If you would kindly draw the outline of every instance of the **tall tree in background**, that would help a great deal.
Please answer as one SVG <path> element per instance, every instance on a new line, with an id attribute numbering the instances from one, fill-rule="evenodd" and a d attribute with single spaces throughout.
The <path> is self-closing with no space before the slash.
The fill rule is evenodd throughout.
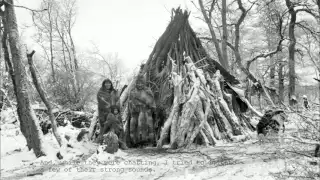
<path id="1" fill-rule="evenodd" d="M 316 3 L 317 3 L 318 11 L 318 18 L 317 20 L 318 24 L 318 33 L 320 31 L 320 0 L 317 0 Z M 317 34 L 319 39 L 318 44 L 319 44 L 318 49 L 319 50 L 318 55 L 319 53 L 318 60 L 318 73 L 319 75 L 320 76 L 320 33 Z M 319 105 L 320 103 L 320 83 L 317 84 L 319 85 L 318 97 Z M 319 113 L 320 111 L 320 105 L 319 107 Z M 319 79 L 320 79 L 320 77 L 319 76 Z"/>
<path id="2" fill-rule="evenodd" d="M 267 6 L 267 18 L 268 16 L 267 26 L 265 27 L 266 31 L 268 47 L 269 52 L 270 50 L 271 52 L 274 47 L 275 42 L 276 44 L 273 34 L 276 33 L 276 28 L 275 30 L 273 26 L 274 18 L 273 20 L 274 15 L 278 12 L 273 12 L 277 10 L 271 9 L 274 7 Z M 273 88 L 274 88 L 275 84 L 275 68 L 276 66 L 275 57 L 271 56 L 270 59 L 270 71 L 269 75 L 270 81 L 269 86 Z M 273 100 L 275 100 L 274 98 Z"/>
<path id="3" fill-rule="evenodd" d="M 228 51 L 227 53 L 227 49 L 228 36 L 227 23 L 227 17 L 226 19 L 227 13 L 227 5 L 226 0 L 222 0 L 222 9 L 221 13 L 222 17 L 222 28 L 223 32 L 221 46 L 222 53 L 223 59 L 225 63 L 226 69 L 229 70 Z"/>
<path id="4" fill-rule="evenodd" d="M 289 88 L 288 90 L 289 104 L 292 105 L 294 104 L 291 98 L 292 98 L 293 95 L 295 95 L 296 74 L 295 71 L 295 47 L 296 43 L 295 32 L 294 34 L 295 29 L 297 13 L 294 9 L 295 6 L 294 5 L 290 0 L 286 0 L 286 5 L 289 11 L 290 15 L 289 34 L 290 43 L 288 48 L 289 54 Z"/>
<path id="5" fill-rule="evenodd" d="M 48 9 L 46 13 L 32 13 L 33 23 L 36 27 L 35 40 L 42 48 L 44 56 L 50 63 L 52 75 L 52 80 L 47 81 L 53 95 L 53 97 L 63 105 L 72 106 L 77 108 L 83 106 L 84 98 L 83 86 L 81 76 L 81 71 L 77 55 L 75 44 L 72 36 L 72 32 L 76 19 L 77 11 L 76 0 L 66 0 L 62 1 L 54 0 L 41 0 L 40 9 Z"/>
<path id="6" fill-rule="evenodd" d="M 264 1 L 263 7 L 265 7 L 262 12 L 261 15 L 261 19 L 263 26 L 265 33 L 266 31 L 267 45 L 268 51 L 271 51 L 276 48 L 277 44 L 279 40 L 279 36 L 274 36 L 274 34 L 277 34 L 278 28 L 278 18 L 281 13 L 285 11 L 283 6 L 275 1 L 267 2 L 269 1 L 265 2 Z M 282 60 L 282 53 L 284 52 L 278 52 L 277 54 L 270 56 L 269 61 L 268 69 L 269 73 L 268 86 L 270 87 L 269 89 L 271 93 L 271 96 L 274 102 L 278 101 L 283 102 L 284 81 L 283 70 L 285 64 Z M 277 97 L 276 90 L 276 69 L 278 66 L 278 75 L 280 76 L 278 79 L 278 98 L 275 97 Z"/>
<path id="7" fill-rule="evenodd" d="M 28 148 L 33 150 L 36 156 L 39 157 L 45 155 L 43 144 L 43 135 L 36 117 L 35 113 L 31 107 L 31 103 L 29 97 L 27 88 L 27 84 L 26 73 L 23 66 L 23 57 L 21 49 L 21 46 L 16 17 L 13 0 L 9 0 L 5 1 L 2 1 L 0 6 L 5 5 L 4 15 L 3 13 L 2 23 L 7 34 L 11 53 L 12 61 L 13 66 L 10 67 L 13 68 L 9 71 L 13 71 L 12 75 L 16 98 L 17 100 L 17 110 L 20 123 L 20 128 L 22 133 L 26 139 Z M 6 60 L 8 64 L 11 64 L 8 54 L 7 55 Z M 7 53 L 8 48 L 7 47 L 3 47 Z"/>
<path id="8" fill-rule="evenodd" d="M 54 30 L 54 19 L 56 16 L 57 3 L 53 0 L 43 0 L 40 5 L 40 9 L 47 9 L 47 11 L 43 13 L 36 13 L 32 12 L 33 22 L 33 23 L 36 28 L 38 33 L 36 33 L 35 39 L 37 43 L 41 46 L 44 52 L 46 58 L 50 63 L 52 79 L 52 82 L 55 83 L 56 81 L 54 62 L 55 57 L 54 56 L 54 42 L 56 34 Z"/>
<path id="9" fill-rule="evenodd" d="M 226 70 L 230 70 L 229 69 L 228 59 L 225 59 L 226 56 L 224 56 L 226 52 L 226 51 L 222 53 L 222 51 L 219 44 L 219 40 L 217 37 L 215 32 L 211 21 L 212 19 L 212 12 L 214 9 L 214 8 L 216 1 L 214 0 L 212 2 L 209 10 L 206 10 L 203 4 L 203 2 L 204 1 L 200 0 L 199 1 L 200 8 L 206 23 L 207 24 L 210 31 L 211 37 L 215 47 L 218 57 L 220 63 Z M 224 16 L 223 21 L 226 20 L 226 10 L 225 13 L 223 16 Z M 209 11 L 209 13 L 208 14 L 205 12 Z M 224 27 L 224 30 L 226 30 L 226 27 Z M 227 36 L 224 37 L 227 38 Z M 223 49 L 226 50 L 226 49 L 227 48 Z M 225 31 L 224 33 L 226 33 Z M 223 45 L 222 47 L 224 47 Z"/>
<path id="10" fill-rule="evenodd" d="M 278 87 L 279 103 L 284 102 L 284 79 L 285 81 L 284 69 L 285 63 L 281 60 L 283 59 L 282 56 L 283 56 L 282 54 L 278 54 L 277 57 L 278 60 L 280 60 L 278 68 Z"/>
<path id="11" fill-rule="evenodd" d="M 300 12 L 304 12 L 316 18 L 320 16 L 316 14 L 314 7 L 317 7 L 315 6 L 310 4 L 309 2 L 305 1 L 294 2 L 289 0 L 285 0 L 288 11 L 290 15 L 289 32 L 289 37 L 290 41 L 288 49 L 289 53 L 289 91 L 288 89 L 289 103 L 291 105 L 293 105 L 293 101 L 291 101 L 291 97 L 296 94 L 295 93 L 296 78 L 295 65 L 295 57 L 296 45 L 295 28 L 297 24 L 301 27 L 301 24 L 296 22 L 297 20 L 297 14 Z M 319 0 L 317 0 L 313 2 L 317 4 L 315 5 L 319 5 Z M 303 25 L 302 27 L 305 28 Z"/>
<path id="12" fill-rule="evenodd" d="M 80 94 L 78 73 L 79 67 L 78 59 L 77 57 L 75 44 L 72 35 L 72 30 L 76 21 L 76 15 L 77 9 L 76 4 L 76 0 L 68 0 L 64 1 L 61 1 L 60 4 L 59 8 L 55 9 L 57 15 L 55 19 L 55 26 L 56 30 L 58 33 L 61 40 L 63 47 L 63 49 L 64 59 L 66 54 L 68 55 L 70 72 L 71 72 L 73 79 L 72 83 L 73 87 L 74 95 L 74 103 L 76 103 L 80 101 L 80 99 L 79 94 Z M 66 51 L 68 53 L 65 53 L 65 49 Z"/>

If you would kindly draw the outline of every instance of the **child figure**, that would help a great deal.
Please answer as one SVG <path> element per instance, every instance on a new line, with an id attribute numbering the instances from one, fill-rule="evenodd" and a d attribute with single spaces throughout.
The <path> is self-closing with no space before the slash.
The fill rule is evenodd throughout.
<path id="1" fill-rule="evenodd" d="M 122 124 L 122 120 L 120 112 L 120 110 L 119 106 L 115 105 L 114 105 L 112 106 L 111 107 L 111 111 L 112 113 L 121 124 Z"/>
<path id="2" fill-rule="evenodd" d="M 108 114 L 106 118 L 105 116 L 106 121 L 104 125 L 104 129 L 101 131 L 102 133 L 100 136 L 100 143 L 103 135 L 107 133 L 111 130 L 114 130 L 116 135 L 118 136 L 119 147 L 124 150 L 128 149 L 125 143 L 124 142 L 124 136 L 123 125 L 121 117 L 120 110 L 119 106 L 113 105 L 115 106 L 111 106 L 111 113 Z"/>

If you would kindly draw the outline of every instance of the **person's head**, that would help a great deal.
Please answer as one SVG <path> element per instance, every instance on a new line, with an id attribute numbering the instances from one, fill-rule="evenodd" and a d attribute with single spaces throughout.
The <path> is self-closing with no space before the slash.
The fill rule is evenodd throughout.
<path id="1" fill-rule="evenodd" d="M 115 115 L 119 114 L 120 112 L 120 110 L 118 106 L 115 105 L 111 107 L 111 112 Z"/>
<path id="2" fill-rule="evenodd" d="M 292 101 L 296 101 L 297 99 L 295 95 L 292 95 L 291 98 Z"/>
<path id="3" fill-rule="evenodd" d="M 302 98 L 304 99 L 302 100 L 307 100 L 307 96 L 305 95 L 304 94 Z"/>
<path id="4" fill-rule="evenodd" d="M 102 84 L 102 88 L 106 90 L 113 90 L 113 88 L 114 90 L 113 85 L 110 79 L 105 79 Z"/>

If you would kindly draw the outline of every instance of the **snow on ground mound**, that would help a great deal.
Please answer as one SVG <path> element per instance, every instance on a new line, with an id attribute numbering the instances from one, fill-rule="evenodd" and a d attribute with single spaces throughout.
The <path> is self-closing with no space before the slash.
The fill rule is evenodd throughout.
<path id="1" fill-rule="evenodd" d="M 1 170 L 8 170 L 13 169 L 26 164 L 38 164 L 41 162 L 57 162 L 61 161 L 56 156 L 58 152 L 61 152 L 64 162 L 72 159 L 76 159 L 89 154 L 95 151 L 96 147 L 93 143 L 85 141 L 77 142 L 76 138 L 80 130 L 69 125 L 65 127 L 58 127 L 58 131 L 61 136 L 65 142 L 65 146 L 60 148 L 53 134 L 51 133 L 44 135 L 45 151 L 48 155 L 38 158 L 36 158 L 32 150 L 30 152 L 26 146 L 26 141 L 20 130 L 19 126 L 14 124 L 10 124 L 6 123 L 1 125 L 1 164 L 5 164 L 5 166 L 1 166 Z M 65 140 L 65 135 L 70 137 L 69 141 Z M 68 143 L 71 147 L 67 147 Z M 10 122 L 9 119 L 5 121 Z"/>
<path id="2" fill-rule="evenodd" d="M 20 131 L 17 125 L 9 126 L 13 128 L 7 128 L 1 132 L 1 144 L 6 146 L 1 146 L 1 176 L 5 179 L 37 179 L 41 180 L 48 179 L 58 180 L 69 179 L 91 179 L 89 180 L 112 179 L 118 180 L 125 179 L 235 179 L 275 179 L 274 176 L 284 172 L 294 173 L 298 176 L 300 172 L 295 172 L 291 166 L 293 159 L 307 165 L 309 159 L 297 158 L 297 154 L 287 153 L 283 151 L 277 151 L 279 147 L 272 143 L 268 143 L 260 146 L 256 143 L 256 132 L 248 133 L 251 139 L 244 142 L 225 143 L 221 142 L 214 147 L 192 146 L 192 150 L 188 151 L 181 151 L 151 148 L 141 149 L 131 149 L 123 151 L 119 149 L 115 154 L 109 154 L 103 151 L 103 147 L 84 140 L 78 143 L 76 138 L 80 130 L 69 125 L 65 127 L 58 127 L 61 138 L 70 137 L 68 144 L 73 147 L 59 147 L 53 135 L 49 133 L 43 137 L 46 144 L 47 156 L 36 158 L 32 151 L 28 151 L 24 138 L 19 132 L 16 137 L 16 133 Z M 286 124 L 288 132 L 297 130 L 294 124 L 300 119 L 292 115 L 289 123 Z M 283 148 L 290 148 L 293 144 L 286 140 Z M 55 154 L 60 151 L 64 159 L 58 160 Z M 316 165 L 308 168 L 318 168 Z M 163 147 L 168 148 L 169 144 Z"/>
<path id="3" fill-rule="evenodd" d="M 2 128 L 2 124 L 9 124 L 15 121 L 16 121 L 15 111 L 13 109 L 9 108 L 5 110 L 3 110 L 0 112 L 1 120 L 1 126 Z"/>

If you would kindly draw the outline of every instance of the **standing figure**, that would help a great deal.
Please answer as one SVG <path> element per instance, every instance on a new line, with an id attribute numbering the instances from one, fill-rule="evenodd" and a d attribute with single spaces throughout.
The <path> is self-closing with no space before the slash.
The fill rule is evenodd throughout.
<path id="1" fill-rule="evenodd" d="M 294 95 L 292 95 L 290 99 L 290 100 L 292 103 L 293 110 L 294 108 L 297 112 L 298 110 L 298 105 L 297 107 L 298 102 L 296 96 Z"/>
<path id="2" fill-rule="evenodd" d="M 100 133 L 103 128 L 104 123 L 106 122 L 106 118 L 111 111 L 111 106 L 119 103 L 119 99 L 117 91 L 114 88 L 112 83 L 110 79 L 107 79 L 103 81 L 102 86 L 99 91 L 97 95 L 98 107 L 98 113 L 100 128 Z M 101 132 L 98 139 L 100 139 L 103 134 Z"/>
<path id="3" fill-rule="evenodd" d="M 154 133 L 152 113 L 155 110 L 156 106 L 154 99 L 154 96 L 150 88 L 147 87 L 145 79 L 143 75 L 139 74 L 137 78 L 135 86 L 131 91 L 129 95 L 129 112 L 131 116 L 130 123 L 130 133 L 131 143 L 135 146 L 142 143 L 153 143 L 154 139 Z"/>
<path id="4" fill-rule="evenodd" d="M 125 142 L 125 136 L 124 132 L 122 119 L 119 106 L 115 105 L 114 105 L 112 106 L 111 107 L 111 114 L 114 115 L 114 116 L 121 126 L 121 128 L 118 134 L 119 144 L 120 149 L 126 150 L 127 149 L 128 149 Z"/>
<path id="5" fill-rule="evenodd" d="M 304 108 L 308 110 L 310 108 L 308 100 L 306 95 L 303 95 L 303 102 Z"/>

